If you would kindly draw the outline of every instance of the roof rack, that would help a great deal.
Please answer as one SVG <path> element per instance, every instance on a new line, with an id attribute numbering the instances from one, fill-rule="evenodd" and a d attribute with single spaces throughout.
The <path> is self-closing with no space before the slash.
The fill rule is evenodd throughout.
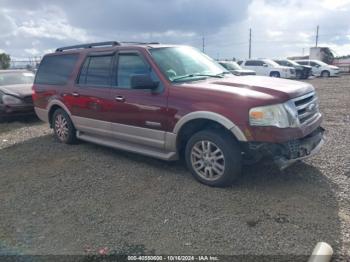
<path id="1" fill-rule="evenodd" d="M 160 44 L 159 42 L 138 42 L 128 41 L 119 42 L 122 44 L 134 44 L 145 45 Z"/>
<path id="2" fill-rule="evenodd" d="M 65 50 L 83 49 L 97 47 L 109 46 L 113 46 L 120 45 L 120 43 L 116 41 L 109 41 L 107 42 L 103 42 L 93 43 L 77 45 L 69 46 L 58 48 L 57 47 L 56 52 L 61 52 Z"/>

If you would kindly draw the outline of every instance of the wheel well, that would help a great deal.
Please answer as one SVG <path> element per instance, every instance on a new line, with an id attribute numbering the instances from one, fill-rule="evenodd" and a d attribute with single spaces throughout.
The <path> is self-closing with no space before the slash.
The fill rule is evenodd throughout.
<path id="1" fill-rule="evenodd" d="M 271 71 L 270 74 L 270 76 L 273 76 L 271 75 L 275 73 L 279 75 L 280 75 L 280 72 L 276 71 Z"/>
<path id="2" fill-rule="evenodd" d="M 63 108 L 57 105 L 55 105 L 51 107 L 49 111 L 48 118 L 49 116 L 49 124 L 52 129 L 52 118 L 54 113 L 57 109 L 61 109 Z"/>
<path id="3" fill-rule="evenodd" d="M 323 70 L 321 73 L 321 75 L 326 72 L 329 74 L 330 74 L 330 71 L 328 70 Z"/>
<path id="4" fill-rule="evenodd" d="M 202 130 L 207 129 L 215 129 L 222 132 L 225 132 L 231 135 L 233 139 L 237 140 L 235 136 L 225 127 L 219 123 L 215 121 L 207 119 L 194 119 L 184 124 L 184 125 L 180 130 L 177 137 L 177 144 L 176 144 L 179 154 L 182 155 L 186 146 L 187 142 L 191 137 L 194 134 Z"/>

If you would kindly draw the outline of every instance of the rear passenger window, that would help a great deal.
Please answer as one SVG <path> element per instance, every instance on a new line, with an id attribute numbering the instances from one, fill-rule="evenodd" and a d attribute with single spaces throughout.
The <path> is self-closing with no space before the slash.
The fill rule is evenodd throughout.
<path id="1" fill-rule="evenodd" d="M 150 73 L 150 71 L 149 66 L 147 66 L 141 57 L 137 54 L 121 54 L 120 53 L 118 62 L 117 81 L 117 86 L 123 88 L 130 88 L 130 79 L 132 75 L 139 74 L 146 74 Z"/>
<path id="2" fill-rule="evenodd" d="M 60 85 L 66 84 L 70 75 L 71 74 L 76 63 L 78 58 L 78 54 L 66 54 L 64 55 L 59 55 L 45 56 L 40 64 L 34 83 L 37 84 Z"/>
<path id="3" fill-rule="evenodd" d="M 249 60 L 251 61 L 246 61 L 245 66 L 262 66 L 262 63 L 259 61 Z"/>
<path id="4" fill-rule="evenodd" d="M 87 58 L 83 65 L 78 81 L 79 84 L 95 86 L 111 86 L 111 68 L 113 56 L 109 55 L 110 56 L 92 56 Z"/>

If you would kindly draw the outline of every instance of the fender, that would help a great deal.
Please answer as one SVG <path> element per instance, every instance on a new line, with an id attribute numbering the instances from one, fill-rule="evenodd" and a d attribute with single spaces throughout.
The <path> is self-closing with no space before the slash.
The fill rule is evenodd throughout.
<path id="1" fill-rule="evenodd" d="M 45 122 L 49 122 L 49 113 L 52 107 L 56 105 L 59 106 L 65 110 L 70 117 L 71 117 L 71 113 L 68 108 L 64 105 L 64 103 L 57 99 L 52 99 L 48 104 L 46 108 L 46 109 L 41 108 L 37 107 L 34 108 L 38 118 Z"/>
<path id="2" fill-rule="evenodd" d="M 247 141 L 247 139 L 244 134 L 239 127 L 230 120 L 227 118 L 219 114 L 207 111 L 195 111 L 197 112 L 192 112 L 182 117 L 176 124 L 173 130 L 174 135 L 175 134 L 179 134 L 178 133 L 183 126 L 188 122 L 192 120 L 199 119 L 206 119 L 214 121 L 219 123 L 231 131 L 238 141 Z"/>

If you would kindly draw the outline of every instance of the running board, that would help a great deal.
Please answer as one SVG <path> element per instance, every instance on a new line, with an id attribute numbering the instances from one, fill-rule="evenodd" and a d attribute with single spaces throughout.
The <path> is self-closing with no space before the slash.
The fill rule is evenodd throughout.
<path id="1" fill-rule="evenodd" d="M 178 160 L 177 152 L 168 152 L 155 149 L 145 146 L 138 145 L 133 143 L 122 141 L 108 137 L 100 137 L 95 135 L 89 134 L 79 131 L 77 131 L 76 135 L 78 139 L 97 144 L 117 149 L 125 150 L 126 151 L 140 154 L 160 159 L 168 161 Z"/>

